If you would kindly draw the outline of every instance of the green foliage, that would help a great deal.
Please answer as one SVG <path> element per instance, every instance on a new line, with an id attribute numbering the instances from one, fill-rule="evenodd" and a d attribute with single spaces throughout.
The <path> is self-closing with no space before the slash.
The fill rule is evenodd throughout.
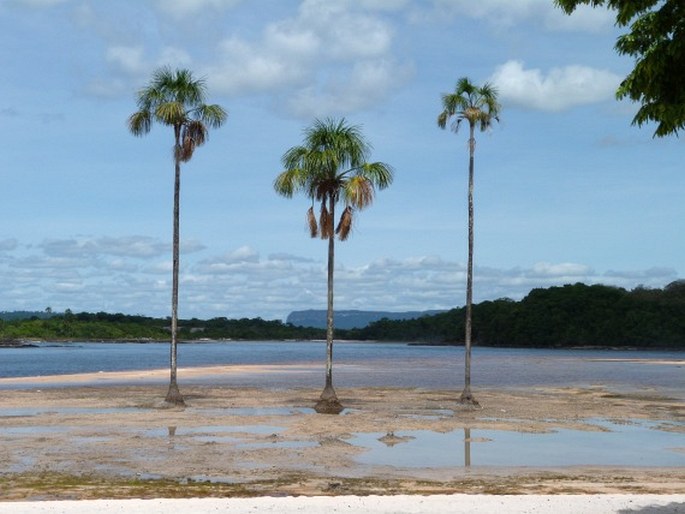
<path id="1" fill-rule="evenodd" d="M 631 291 L 615 287 L 578 284 L 532 290 L 521 302 L 504 299 L 483 302 L 473 306 L 473 338 L 479 345 L 494 346 L 542 347 L 604 346 L 621 347 L 664 347 L 685 348 L 685 281 L 681 280 L 670 284 L 663 289 L 647 289 L 639 287 Z M 450 343 L 456 342 L 454 334 L 463 332 L 465 309 L 459 308 L 442 314 L 411 320 L 390 321 L 386 319 L 371 324 L 364 329 L 349 331 L 348 336 L 362 339 Z"/>
<path id="2" fill-rule="evenodd" d="M 329 239 L 337 235 L 342 240 L 346 239 L 351 228 L 353 212 L 369 206 L 373 201 L 376 189 L 384 189 L 392 183 L 393 173 L 391 166 L 381 162 L 367 162 L 372 147 L 365 139 L 359 126 L 351 125 L 344 119 L 315 120 L 313 125 L 306 130 L 304 144 L 289 148 L 281 159 L 285 170 L 274 180 L 274 187 L 277 193 L 289 198 L 297 192 L 304 192 L 313 202 L 320 202 L 320 214 L 318 222 L 312 208 L 307 213 L 311 236 Z M 333 213 L 339 200 L 343 201 L 346 206 L 335 229 Z"/>
<path id="3" fill-rule="evenodd" d="M 499 112 L 501 108 L 497 98 L 498 92 L 491 84 L 486 83 L 479 87 L 474 84 L 466 77 L 462 77 L 458 81 L 452 93 L 442 95 L 443 110 L 438 117 L 437 122 L 439 127 L 444 129 L 451 118 L 453 122 L 451 127 L 456 133 L 462 121 L 466 120 L 472 128 L 478 126 L 482 132 L 486 130 L 491 126 L 493 121 L 499 121 Z"/>
<path id="4" fill-rule="evenodd" d="M 139 110 L 130 116 L 128 122 L 130 131 L 137 136 L 146 135 L 150 130 L 154 121 L 174 128 L 176 141 L 174 152 L 176 159 L 183 162 L 189 161 L 196 147 L 203 145 L 207 138 L 207 128 L 219 128 L 227 118 L 227 112 L 217 104 L 205 105 L 206 87 L 204 79 L 194 79 L 190 71 L 184 69 L 172 70 L 166 66 L 156 70 L 149 85 L 138 93 L 137 103 Z"/>
<path id="5" fill-rule="evenodd" d="M 630 26 L 630 30 L 619 37 L 615 46 L 618 53 L 635 57 L 635 67 L 621 83 L 617 92 L 617 98 L 628 98 L 642 104 L 632 122 L 640 126 L 651 121 L 658 124 L 654 135 L 660 137 L 678 133 L 685 125 L 685 34 L 685 2 L 676 0 L 554 0 L 569 15 L 581 4 L 596 6 L 606 6 L 616 11 L 616 24 L 621 27 Z"/>
<path id="6" fill-rule="evenodd" d="M 661 289 L 636 288 L 631 291 L 611 286 L 577 284 L 533 290 L 520 301 L 505 299 L 482 302 L 473 306 L 473 335 L 477 344 L 487 346 L 549 347 L 597 346 L 659 348 L 666 347 L 685 349 L 685 280 L 678 280 Z M 32 318 L 17 319 L 0 322 L 0 340 L 89 340 L 119 341 L 170 340 L 169 319 L 133 315 L 83 312 L 58 314 L 46 319 Z M 341 339 L 418 342 L 437 344 L 462 343 L 457 334 L 464 334 L 465 307 L 438 314 L 403 320 L 382 319 L 361 329 L 338 330 L 336 336 Z M 325 339 L 325 329 L 300 327 L 274 320 L 217 317 L 207 320 L 193 319 L 180 321 L 180 335 L 183 340 L 222 339 L 251 340 L 300 340 Z"/>
<path id="7" fill-rule="evenodd" d="M 48 319 L 17 319 L 0 323 L 0 340 L 58 340 L 121 341 L 165 341 L 170 339 L 170 323 L 168 319 L 154 318 L 136 315 L 97 313 L 72 313 L 68 312 L 62 315 L 54 315 Z M 291 339 L 319 339 L 325 337 L 324 331 L 319 329 L 296 327 L 277 320 L 265 321 L 260 318 L 232 320 L 222 317 L 205 321 L 196 319 L 180 321 L 179 333 L 181 338 L 185 340 L 215 339 L 274 340 Z"/>

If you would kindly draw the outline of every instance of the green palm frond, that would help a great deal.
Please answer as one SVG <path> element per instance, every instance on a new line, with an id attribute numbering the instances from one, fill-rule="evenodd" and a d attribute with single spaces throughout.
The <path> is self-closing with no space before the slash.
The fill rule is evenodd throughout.
<path id="1" fill-rule="evenodd" d="M 299 168 L 302 168 L 308 159 L 309 150 L 303 146 L 296 146 L 290 148 L 282 157 L 281 161 L 283 166 L 286 170 L 291 170 Z"/>
<path id="2" fill-rule="evenodd" d="M 216 104 L 208 105 L 203 104 L 198 108 L 195 111 L 197 118 L 210 128 L 218 128 L 224 123 L 228 116 L 228 113 L 220 106 Z"/>
<path id="3" fill-rule="evenodd" d="M 443 94 L 441 98 L 443 109 L 437 119 L 438 126 L 444 129 L 447 125 L 449 120 L 452 120 L 451 129 L 457 133 L 462 121 L 466 119 L 471 127 L 478 126 L 481 131 L 488 129 L 494 121 L 499 121 L 499 112 L 501 107 L 497 99 L 498 93 L 495 87 L 490 84 L 486 83 L 479 87 L 474 84 L 468 78 L 464 77 L 458 80 L 453 93 Z"/>
<path id="4" fill-rule="evenodd" d="M 286 197 L 292 197 L 294 193 L 300 190 L 304 187 L 304 180 L 305 176 L 300 168 L 294 168 L 284 171 L 278 175 L 274 182 L 274 188 L 276 192 Z"/>
<path id="5" fill-rule="evenodd" d="M 130 116 L 128 122 L 129 129 L 133 134 L 137 136 L 141 136 L 147 134 L 151 130 L 152 120 L 151 114 L 149 110 L 143 110 L 135 113 Z"/>
<path id="6" fill-rule="evenodd" d="M 150 84 L 139 92 L 137 102 L 140 110 L 129 117 L 128 124 L 131 133 L 139 136 L 149 132 L 153 122 L 173 127 L 176 139 L 174 147 L 174 157 L 181 161 L 189 161 L 195 149 L 206 141 L 208 136 L 208 128 L 219 128 L 227 118 L 227 112 L 217 104 L 205 105 L 206 87 L 204 79 L 194 79 L 191 72 L 185 69 L 173 70 L 166 66 L 154 71 Z"/>
<path id="7" fill-rule="evenodd" d="M 379 189 L 384 189 L 391 185 L 393 180 L 394 172 L 392 167 L 382 162 L 376 162 L 372 163 L 366 163 L 359 168 L 359 174 L 362 175 L 372 182 L 373 186 Z"/>
<path id="8" fill-rule="evenodd" d="M 165 102 L 157 105 L 154 111 L 155 119 L 162 124 L 171 126 L 183 124 L 187 118 L 187 116 L 183 104 L 173 101 L 175 102 Z"/>
<path id="9" fill-rule="evenodd" d="M 285 169 L 274 181 L 275 192 L 290 198 L 296 192 L 301 191 L 315 202 L 321 202 L 321 212 L 317 229 L 320 237 L 327 239 L 335 234 L 332 217 L 327 206 L 335 206 L 339 200 L 343 199 L 347 207 L 364 208 L 372 203 L 376 188 L 383 189 L 392 182 L 393 169 L 385 163 L 368 163 L 367 159 L 372 147 L 364 138 L 359 126 L 351 125 L 343 118 L 338 120 L 334 119 L 314 120 L 313 124 L 304 130 L 304 143 L 286 150 L 282 158 L 282 163 Z M 309 220 L 310 233 L 315 233 Z M 352 216 L 350 210 L 346 216 Z M 346 230 L 345 237 L 350 233 Z"/>

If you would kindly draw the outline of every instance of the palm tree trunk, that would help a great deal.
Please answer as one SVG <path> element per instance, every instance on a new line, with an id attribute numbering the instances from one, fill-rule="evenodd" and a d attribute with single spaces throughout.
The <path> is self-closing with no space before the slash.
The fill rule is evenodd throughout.
<path id="1" fill-rule="evenodd" d="M 328 252 L 327 275 L 327 330 L 326 353 L 326 370 L 325 387 L 315 408 L 318 413 L 337 414 L 341 412 L 343 408 L 338 399 L 333 384 L 332 370 L 333 366 L 333 347 L 334 325 L 334 264 L 335 234 L 333 229 L 334 223 L 334 210 L 335 206 L 334 197 L 329 198 L 329 220 L 331 225 L 328 229 Z"/>
<path id="2" fill-rule="evenodd" d="M 333 308 L 334 298 L 334 243 L 335 239 L 333 234 L 330 234 L 328 242 L 327 288 L 327 319 L 326 348 L 326 373 L 325 388 L 322 395 L 322 399 L 327 396 L 335 396 L 333 385 L 332 373 L 333 357 L 334 316 L 334 312 Z"/>
<path id="3" fill-rule="evenodd" d="M 184 400 L 179 390 L 177 382 L 177 349 L 178 327 L 178 297 L 179 275 L 179 238 L 180 188 L 180 162 L 177 156 L 175 159 L 175 172 L 173 218 L 172 269 L 172 290 L 171 323 L 170 366 L 170 383 L 165 402 L 175 405 L 184 405 Z M 178 148 L 178 134 L 176 147 Z"/>
<path id="4" fill-rule="evenodd" d="M 472 309 L 473 287 L 473 258 L 474 236 L 474 203 L 473 199 L 474 183 L 474 179 L 475 127 L 474 123 L 470 123 L 469 154 L 468 203 L 468 251 L 467 274 L 466 299 L 465 342 L 465 386 L 460 399 L 461 403 L 473 405 L 479 405 L 473 396 L 471 390 L 471 351 L 472 329 Z"/>

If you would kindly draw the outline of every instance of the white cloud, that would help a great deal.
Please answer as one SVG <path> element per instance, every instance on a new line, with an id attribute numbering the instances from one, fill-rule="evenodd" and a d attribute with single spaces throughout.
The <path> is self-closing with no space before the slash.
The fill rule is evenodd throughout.
<path id="1" fill-rule="evenodd" d="M 146 69 L 146 64 L 143 57 L 144 50 L 143 50 L 142 46 L 114 46 L 107 49 L 105 57 L 107 61 L 128 74 L 137 74 Z"/>
<path id="2" fill-rule="evenodd" d="M 40 245 L 47 256 L 60 258 L 71 257 L 115 256 L 137 258 L 149 258 L 156 257 L 170 252 L 170 245 L 149 237 L 139 236 L 115 237 L 66 239 L 57 239 L 45 241 Z M 196 247 L 191 242 L 191 248 Z"/>
<path id="3" fill-rule="evenodd" d="M 490 80 L 498 89 L 502 101 L 529 108 L 547 111 L 559 111 L 576 106 L 599 102 L 612 98 L 621 79 L 618 75 L 606 70 L 600 70 L 583 66 L 569 66 L 551 69 L 546 75 L 539 69 L 525 69 L 521 61 L 511 60 L 498 67 Z"/>
<path id="4" fill-rule="evenodd" d="M 219 44 L 219 62 L 208 67 L 206 71 L 212 90 L 229 94 L 276 93 L 278 105 L 287 107 L 293 115 L 304 117 L 345 114 L 375 103 L 402 84 L 412 75 L 411 67 L 398 63 L 392 56 L 393 31 L 389 23 L 360 4 L 344 0 L 303 0 L 296 16 L 268 24 L 258 39 L 250 41 L 234 35 L 227 38 Z M 376 9 L 398 7 L 399 3 L 375 5 Z"/>
<path id="5" fill-rule="evenodd" d="M 432 7 L 414 13 L 414 17 L 443 19 L 447 17 L 460 16 L 486 21 L 495 26 L 505 28 L 510 27 L 525 21 L 540 25 L 549 30 L 582 31 L 588 31 L 595 32 L 612 27 L 614 20 L 613 13 L 606 9 L 583 6 L 578 7 L 572 15 L 567 15 L 550 0 L 480 0 L 476 2 L 469 0 L 433 0 Z"/>
<path id="6" fill-rule="evenodd" d="M 410 66 L 398 66 L 394 63 L 385 61 L 366 61 L 355 64 L 349 72 L 332 75 L 327 81 L 314 86 L 301 88 L 290 97 L 287 103 L 289 111 L 297 116 L 305 119 L 322 115 L 343 114 L 359 110 L 382 99 L 398 80 L 402 82 L 412 75 L 414 69 Z"/>
<path id="7" fill-rule="evenodd" d="M 136 46 L 112 46 L 107 49 L 105 57 L 106 61 L 112 65 L 116 71 L 132 78 L 147 77 L 151 69 L 161 66 L 168 65 L 175 67 L 189 65 L 192 61 L 191 57 L 185 50 L 169 46 L 164 47 L 160 52 L 159 56 L 154 60 L 146 57 L 144 47 L 139 45 Z"/>
<path id="8" fill-rule="evenodd" d="M 545 262 L 535 263 L 531 270 L 531 276 L 538 277 L 550 277 L 566 279 L 574 277 L 585 277 L 593 275 L 593 271 L 589 266 L 573 263 L 565 263 L 553 264 Z"/>
<path id="9" fill-rule="evenodd" d="M 183 49 L 168 46 L 163 48 L 160 55 L 156 61 L 156 66 L 163 66 L 168 65 L 174 67 L 184 67 L 188 66 L 192 63 L 192 59 L 189 53 Z"/>
<path id="10" fill-rule="evenodd" d="M 607 9 L 585 5 L 581 5 L 570 15 L 566 15 L 561 9 L 555 8 L 553 12 L 546 17 L 546 28 L 570 31 L 599 32 L 613 27 L 615 20 L 615 13 Z"/>
<path id="11" fill-rule="evenodd" d="M 33 253 L 27 256 L 22 245 L 7 245 L 6 260 L 0 260 L 0 310 L 31 309 L 43 310 L 49 304 L 56 310 L 127 312 L 159 316 L 168 315 L 171 262 L 154 260 L 169 249 L 152 239 L 140 236 L 117 238 L 85 238 L 49 241 L 35 248 Z M 312 308 L 326 308 L 326 262 L 286 254 L 263 257 L 251 246 L 243 246 L 222 255 L 196 258 L 189 256 L 181 261 L 180 312 L 182 317 L 208 318 L 213 316 L 283 318 L 291 311 Z M 336 307 L 342 309 L 388 310 L 393 311 L 447 309 L 465 303 L 465 265 L 432 256 L 418 256 L 405 259 L 379 259 L 360 266 L 349 266 L 341 261 L 336 269 Z M 534 288 L 581 282 L 589 284 L 602 283 L 631 289 L 639 285 L 662 287 L 678 278 L 676 271 L 669 268 L 598 272 L 585 264 L 540 262 L 528 267 L 505 269 L 476 266 L 474 281 L 475 301 L 508 297 L 519 300 Z"/>
<path id="12" fill-rule="evenodd" d="M 156 0 L 155 3 L 160 10 L 180 19 L 186 16 L 202 13 L 208 9 L 221 10 L 230 8 L 238 4 L 241 0 Z"/>
<path id="13" fill-rule="evenodd" d="M 355 0 L 358 4 L 367 9 L 373 10 L 390 11 L 398 10 L 407 6 L 412 2 L 409 0 Z"/>

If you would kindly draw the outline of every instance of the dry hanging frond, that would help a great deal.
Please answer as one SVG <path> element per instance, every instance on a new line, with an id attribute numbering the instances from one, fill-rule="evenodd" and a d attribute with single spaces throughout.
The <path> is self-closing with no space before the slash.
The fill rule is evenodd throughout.
<path id="1" fill-rule="evenodd" d="M 326 239 L 330 238 L 333 234 L 333 221 L 330 214 L 325 205 L 325 203 L 322 203 L 320 218 L 319 222 L 320 230 L 320 236 L 322 239 Z"/>
<path id="2" fill-rule="evenodd" d="M 181 149 L 180 150 L 180 161 L 186 162 L 190 160 L 197 145 L 194 139 L 190 136 L 186 135 L 183 140 Z"/>
<path id="3" fill-rule="evenodd" d="M 318 233 L 318 228 L 316 218 L 314 214 L 314 211 L 313 207 L 310 207 L 307 212 L 307 221 L 311 237 L 313 238 L 317 237 Z"/>
<path id="4" fill-rule="evenodd" d="M 371 181 L 365 177 L 361 176 L 354 176 L 348 183 L 346 189 L 346 195 L 349 202 L 357 208 L 362 209 L 370 205 L 374 198 L 374 188 Z"/>
<path id="5" fill-rule="evenodd" d="M 348 237 L 351 230 L 352 224 L 352 208 L 349 206 L 345 208 L 342 214 L 338 225 L 335 231 L 341 241 L 345 241 Z"/>

